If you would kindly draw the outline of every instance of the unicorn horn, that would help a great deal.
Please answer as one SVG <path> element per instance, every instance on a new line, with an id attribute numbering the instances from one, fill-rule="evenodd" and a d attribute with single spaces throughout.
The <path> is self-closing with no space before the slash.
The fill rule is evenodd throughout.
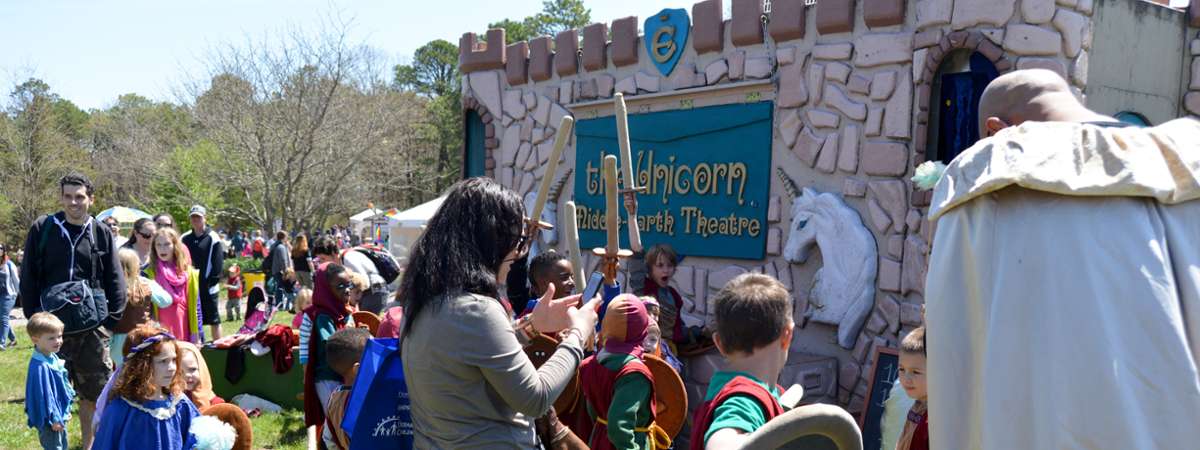
<path id="1" fill-rule="evenodd" d="M 794 182 L 785 172 L 781 167 L 777 167 L 777 174 L 781 180 L 783 184 L 785 190 L 791 198 L 795 198 L 800 196 L 800 191 Z"/>

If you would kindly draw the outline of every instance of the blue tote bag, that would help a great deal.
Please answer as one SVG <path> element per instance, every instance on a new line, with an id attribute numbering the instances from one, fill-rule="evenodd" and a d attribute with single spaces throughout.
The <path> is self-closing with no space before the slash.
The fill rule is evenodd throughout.
<path id="1" fill-rule="evenodd" d="M 399 351 L 399 340 L 394 338 L 370 339 L 362 356 L 358 373 L 346 408 L 346 412 L 341 425 L 350 437 L 350 450 L 367 449 L 413 449 L 413 429 L 408 394 Z"/>

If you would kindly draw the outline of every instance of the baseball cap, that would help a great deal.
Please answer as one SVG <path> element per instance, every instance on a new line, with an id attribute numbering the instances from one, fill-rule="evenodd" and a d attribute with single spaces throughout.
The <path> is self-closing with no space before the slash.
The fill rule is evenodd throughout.
<path id="1" fill-rule="evenodd" d="M 193 205 L 189 212 L 189 216 L 193 216 L 198 215 L 202 217 L 206 217 L 206 208 L 200 205 Z"/>

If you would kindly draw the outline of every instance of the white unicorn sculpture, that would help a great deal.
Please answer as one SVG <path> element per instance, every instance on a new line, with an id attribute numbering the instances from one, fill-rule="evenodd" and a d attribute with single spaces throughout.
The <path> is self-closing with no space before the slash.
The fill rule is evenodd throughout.
<path id="1" fill-rule="evenodd" d="M 781 168 L 778 173 L 788 194 L 792 197 L 790 232 L 782 254 L 788 262 L 801 264 L 807 261 L 811 249 L 814 244 L 820 247 L 824 264 L 815 274 L 804 319 L 838 326 L 838 344 L 847 349 L 854 348 L 859 331 L 873 308 L 876 287 L 877 263 L 876 243 L 870 231 L 864 226 L 858 213 L 843 202 L 839 197 L 829 193 L 819 193 L 809 188 L 799 189 Z"/>

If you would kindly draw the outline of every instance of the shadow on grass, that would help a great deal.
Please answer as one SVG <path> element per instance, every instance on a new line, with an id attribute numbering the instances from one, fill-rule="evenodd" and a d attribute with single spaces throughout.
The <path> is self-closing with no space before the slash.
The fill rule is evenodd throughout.
<path id="1" fill-rule="evenodd" d="M 268 414 L 252 419 L 252 423 L 255 431 L 254 438 L 255 448 L 269 449 L 273 450 L 294 449 L 301 450 L 307 448 L 307 435 L 302 412 L 297 410 L 285 410 L 277 414 Z"/>
<path id="2" fill-rule="evenodd" d="M 284 426 L 279 439 L 279 443 L 285 445 L 306 444 L 307 435 L 303 420 L 298 422 L 292 421 L 287 425 Z"/>

